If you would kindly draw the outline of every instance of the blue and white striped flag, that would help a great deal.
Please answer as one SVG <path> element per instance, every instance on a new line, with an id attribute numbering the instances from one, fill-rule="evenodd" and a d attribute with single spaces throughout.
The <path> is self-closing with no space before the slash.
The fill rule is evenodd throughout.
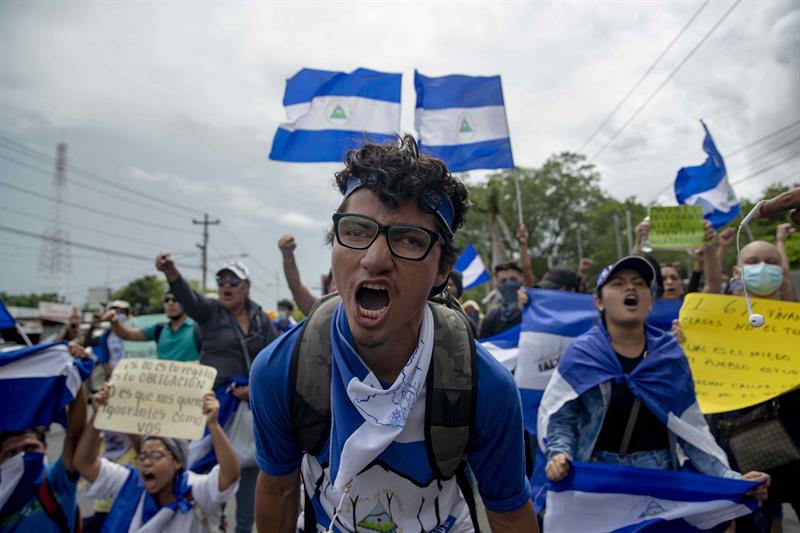
<path id="1" fill-rule="evenodd" d="M 13 318 L 2 300 L 0 300 L 0 329 L 14 328 L 16 323 L 15 319 Z"/>
<path id="2" fill-rule="evenodd" d="M 716 525 L 753 512 L 756 506 L 755 498 L 744 495 L 759 482 L 727 479 L 692 473 L 573 462 L 568 476 L 559 482 L 549 484 L 543 530 L 552 533 L 632 532 L 646 530 L 677 532 L 706 530 Z"/>
<path id="3" fill-rule="evenodd" d="M 676 199 L 679 204 L 700 205 L 702 209 L 704 217 L 711 222 L 714 228 L 718 229 L 737 217 L 740 211 L 740 204 L 729 182 L 725 165 L 721 156 L 706 125 L 701 121 L 706 134 L 703 143 L 703 149 L 709 156 L 702 165 L 691 167 L 684 167 L 679 170 L 674 185 Z"/>
<path id="4" fill-rule="evenodd" d="M 308 69 L 304 68 L 287 81 L 283 103 L 286 109 L 288 122 L 280 125 L 276 133 L 269 158 L 274 160 L 305 163 L 320 162 L 341 162 L 347 150 L 361 145 L 364 141 L 383 142 L 393 140 L 400 127 L 401 75 L 379 72 L 361 68 L 349 73 Z"/>
<path id="5" fill-rule="evenodd" d="M 67 422 L 65 408 L 75 397 L 83 380 L 87 378 L 91 372 L 93 364 L 91 358 L 75 359 L 69 352 L 65 342 L 42 344 L 17 350 L 0 353 L 0 396 L 3 400 L 4 408 L 0 410 L 0 431 L 23 431 L 39 426 L 49 426 L 53 421 L 63 425 Z"/>
<path id="6" fill-rule="evenodd" d="M 239 409 L 249 409 L 247 403 L 240 401 L 232 392 L 233 388 L 249 385 L 249 375 L 243 375 L 227 379 L 223 384 L 216 388 L 214 392 L 220 404 L 218 416 L 218 422 L 230 439 L 232 426 Z M 206 426 L 203 438 L 189 442 L 189 454 L 188 461 L 191 471 L 202 474 L 208 473 L 218 462 L 208 429 Z M 243 458 L 239 457 L 240 465 Z"/>
<path id="7" fill-rule="evenodd" d="M 465 290 L 473 288 L 487 282 L 491 279 L 481 258 L 471 243 L 469 244 L 457 259 L 453 269 L 461 273 L 463 277 L 463 289 Z"/>
<path id="8" fill-rule="evenodd" d="M 537 417 L 543 394 L 564 350 L 578 337 L 588 331 L 599 319 L 599 314 L 593 304 L 593 295 L 543 289 L 528 289 L 529 302 L 523 313 L 515 378 L 520 391 L 525 429 L 533 436 L 537 436 Z M 672 320 L 677 318 L 681 302 L 657 300 L 648 318 L 649 323 L 665 331 L 670 331 Z M 545 456 L 537 449 L 536 465 L 531 482 L 531 488 L 537 510 L 541 511 L 545 503 L 546 481 L 543 469 Z"/>
<path id="9" fill-rule="evenodd" d="M 415 86 L 417 94 L 415 121 L 419 136 L 420 150 L 443 160 L 451 172 L 459 172 L 475 169 L 491 169 L 514 168 L 500 76 L 482 77 L 459 75 L 451 75 L 437 78 L 425 76 L 415 71 Z"/>
<path id="10" fill-rule="evenodd" d="M 490 353 L 510 371 L 514 371 L 517 365 L 521 327 L 519 325 L 513 327 L 494 336 L 483 339 L 479 341 L 483 347 L 487 349 Z"/>

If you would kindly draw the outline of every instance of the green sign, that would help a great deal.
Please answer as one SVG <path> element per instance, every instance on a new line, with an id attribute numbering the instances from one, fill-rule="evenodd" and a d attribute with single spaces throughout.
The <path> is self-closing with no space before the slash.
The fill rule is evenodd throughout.
<path id="1" fill-rule="evenodd" d="M 651 246 L 656 249 L 663 249 L 684 250 L 703 246 L 705 231 L 702 211 L 700 205 L 681 205 L 669 207 L 650 207 L 649 214 L 651 228 L 649 238 Z"/>

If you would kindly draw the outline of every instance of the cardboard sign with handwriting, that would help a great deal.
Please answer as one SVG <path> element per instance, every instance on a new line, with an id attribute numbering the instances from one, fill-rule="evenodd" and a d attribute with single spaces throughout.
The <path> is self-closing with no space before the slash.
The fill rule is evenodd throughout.
<path id="1" fill-rule="evenodd" d="M 190 363 L 149 359 L 125 358 L 115 367 L 110 380 L 111 392 L 108 404 L 99 411 L 95 420 L 95 427 L 102 430 L 186 439 L 198 439 L 202 437 L 206 419 L 202 411 L 202 399 L 205 393 L 211 391 L 217 372 L 213 367 Z"/>
<path id="2" fill-rule="evenodd" d="M 702 211 L 700 205 L 680 205 L 669 207 L 662 207 L 654 206 L 649 209 L 650 224 L 651 228 L 649 238 L 649 242 L 654 249 L 684 250 L 703 246 L 705 232 Z"/>
<path id="3" fill-rule="evenodd" d="M 690 364 L 700 408 L 706 414 L 723 412 L 751 406 L 776 397 L 800 386 L 800 303 L 760 299 L 753 299 L 753 311 L 765 316 L 765 324 L 760 328 L 752 328 L 747 321 L 749 316 L 743 297 L 710 294 L 694 293 L 687 295 L 680 312 L 680 323 L 686 340 L 682 345 Z"/>

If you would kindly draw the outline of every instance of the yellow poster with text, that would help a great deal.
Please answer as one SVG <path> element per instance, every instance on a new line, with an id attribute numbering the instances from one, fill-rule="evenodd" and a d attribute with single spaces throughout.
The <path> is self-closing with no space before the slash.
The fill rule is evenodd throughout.
<path id="1" fill-rule="evenodd" d="M 760 329 L 749 326 L 747 308 L 743 297 L 710 294 L 694 293 L 687 295 L 680 312 L 680 322 L 685 338 L 683 347 L 690 364 L 700 408 L 706 414 L 723 412 L 750 406 L 763 402 L 800 386 L 800 303 L 795 303 L 753 298 L 753 312 L 764 315 L 765 323 Z"/>

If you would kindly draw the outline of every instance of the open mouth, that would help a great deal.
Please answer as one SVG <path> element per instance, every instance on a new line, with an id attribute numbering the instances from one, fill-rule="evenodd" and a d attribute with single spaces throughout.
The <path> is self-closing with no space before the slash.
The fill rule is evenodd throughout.
<path id="1" fill-rule="evenodd" d="M 380 284 L 370 283 L 366 283 L 357 289 L 356 294 L 356 300 L 359 306 L 360 314 L 365 317 L 373 319 L 377 319 L 381 317 L 387 308 L 390 302 L 390 297 L 387 288 Z"/>
<path id="2" fill-rule="evenodd" d="M 228 298 L 232 297 L 232 292 L 228 290 L 224 290 L 223 292 L 222 290 L 222 295 L 224 298 Z"/>
<path id="3" fill-rule="evenodd" d="M 626 307 L 630 308 L 634 308 L 638 306 L 638 298 L 634 295 L 631 294 L 624 297 L 623 303 Z"/>

